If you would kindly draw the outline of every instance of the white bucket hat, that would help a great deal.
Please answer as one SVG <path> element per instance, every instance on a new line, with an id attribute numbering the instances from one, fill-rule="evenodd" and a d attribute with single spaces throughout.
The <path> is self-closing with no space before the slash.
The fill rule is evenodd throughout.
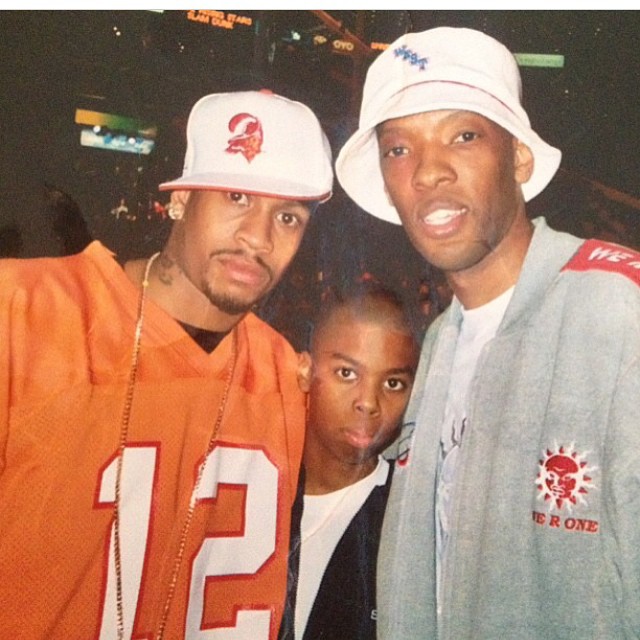
<path id="1" fill-rule="evenodd" d="M 340 151 L 336 164 L 337 178 L 347 194 L 364 210 L 381 219 L 399 224 L 400 220 L 396 210 L 387 196 L 379 163 L 379 151 L 375 129 L 378 124 L 390 119 L 436 110 L 464 110 L 478 113 L 500 125 L 529 147 L 534 157 L 534 168 L 530 179 L 521 186 L 526 201 L 532 199 L 546 187 L 559 167 L 562 152 L 544 142 L 532 129 L 529 119 L 521 104 L 521 80 L 516 60 L 505 46 L 483 33 L 465 28 L 440 27 L 422 32 L 406 34 L 398 39 L 373 62 L 368 71 L 364 87 L 359 127 Z"/>
<path id="2" fill-rule="evenodd" d="M 159 185 L 161 191 L 181 189 L 190 190 L 231 190 L 278 198 L 305 201 L 327 201 L 332 193 L 333 176 L 330 144 L 316 116 L 306 105 L 275 94 L 267 90 L 212 94 L 201 98 L 192 108 L 187 125 L 187 149 L 182 177 Z"/>

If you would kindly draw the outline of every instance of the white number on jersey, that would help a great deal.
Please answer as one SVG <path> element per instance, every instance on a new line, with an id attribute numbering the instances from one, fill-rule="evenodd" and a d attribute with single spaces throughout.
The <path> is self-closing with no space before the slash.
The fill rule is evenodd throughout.
<path id="1" fill-rule="evenodd" d="M 186 640 L 266 640 L 269 636 L 271 610 L 242 610 L 239 603 L 234 627 L 202 629 L 205 584 L 208 579 L 222 576 L 257 574 L 275 550 L 276 538 L 278 483 L 278 470 L 262 450 L 219 446 L 207 457 L 196 501 L 216 498 L 219 484 L 246 485 L 244 534 L 240 536 L 205 538 L 193 560 L 185 636 Z M 124 453 L 121 475 L 120 545 L 122 561 L 122 585 L 124 608 L 124 639 L 131 640 L 139 594 L 147 545 L 156 468 L 157 447 L 143 446 L 129 446 Z M 116 580 L 113 525 L 112 524 L 106 589 L 99 640 L 114 640 L 117 636 Z M 103 470 L 98 501 L 102 504 L 114 504 L 117 458 Z"/>

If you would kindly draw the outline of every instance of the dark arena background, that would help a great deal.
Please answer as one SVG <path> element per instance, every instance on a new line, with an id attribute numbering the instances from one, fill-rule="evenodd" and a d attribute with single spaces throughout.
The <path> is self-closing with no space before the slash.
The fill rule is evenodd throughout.
<path id="1" fill-rule="evenodd" d="M 640 13 L 633 11 L 282 11 L 217 10 L 127 11 L 0 11 L 0 63 L 2 102 L 0 161 L 0 255 L 17 257 L 54 256 L 77 252 L 95 238 L 123 258 L 147 256 L 160 248 L 170 226 L 165 210 L 168 196 L 157 191 L 158 183 L 180 175 L 185 149 L 185 125 L 190 108 L 200 96 L 213 92 L 267 88 L 310 105 L 321 119 L 336 153 L 356 126 L 362 81 L 369 63 L 401 34 L 443 25 L 475 27 L 495 37 L 517 54 L 523 77 L 525 106 L 539 135 L 564 152 L 561 169 L 551 185 L 527 207 L 531 217 L 544 214 L 552 226 L 585 237 L 599 237 L 640 249 L 640 46 Z M 258 312 L 291 340 L 296 349 L 303 349 L 314 311 L 328 290 L 358 280 L 379 280 L 399 291 L 411 306 L 419 332 L 448 304 L 450 293 L 441 275 L 416 255 L 400 227 L 369 217 L 348 200 L 336 182 L 334 198 L 320 209 L 288 274 Z"/>

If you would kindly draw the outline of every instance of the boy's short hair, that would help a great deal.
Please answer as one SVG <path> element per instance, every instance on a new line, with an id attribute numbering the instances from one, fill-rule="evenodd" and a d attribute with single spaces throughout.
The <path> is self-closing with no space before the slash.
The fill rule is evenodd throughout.
<path id="1" fill-rule="evenodd" d="M 348 307 L 354 310 L 358 317 L 374 319 L 384 313 L 387 318 L 389 309 L 395 311 L 395 323 L 400 330 L 412 336 L 416 341 L 416 336 L 407 307 L 399 294 L 391 288 L 377 282 L 358 282 L 339 289 L 331 289 L 324 300 L 312 325 L 308 341 L 308 348 L 313 351 L 315 339 L 337 310 Z"/>

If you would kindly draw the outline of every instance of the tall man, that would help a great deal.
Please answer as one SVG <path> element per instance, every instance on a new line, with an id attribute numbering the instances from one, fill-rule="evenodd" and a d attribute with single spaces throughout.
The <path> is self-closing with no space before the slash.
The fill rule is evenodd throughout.
<path id="1" fill-rule="evenodd" d="M 295 381 L 297 357 L 286 341 L 249 311 L 278 281 L 297 251 L 314 206 L 330 197 L 332 185 L 331 154 L 317 118 L 306 106 L 265 91 L 207 95 L 192 108 L 188 124 L 187 152 L 183 176 L 160 187 L 171 192 L 171 215 L 176 221 L 161 254 L 120 267 L 112 255 L 96 241 L 80 254 L 61 259 L 7 260 L 0 265 L 0 561 L 0 630 L 11 639 L 249 638 L 254 640 L 276 638 L 285 595 L 290 511 L 294 499 L 304 431 L 304 400 Z"/>
<path id="2" fill-rule="evenodd" d="M 638 463 L 640 440 L 640 254 L 599 240 L 585 241 L 550 229 L 543 218 L 529 221 L 524 204 L 548 185 L 560 163 L 560 153 L 535 134 L 520 101 L 521 83 L 516 61 L 504 46 L 484 34 L 468 29 L 439 28 L 401 37 L 371 65 L 364 89 L 360 126 L 339 154 L 336 173 L 349 195 L 373 216 L 401 224 L 425 259 L 444 271 L 455 296 L 450 308 L 429 328 L 407 413 L 383 531 L 378 572 L 379 638 L 399 640 L 424 638 L 538 640 L 542 638 L 638 638 L 640 631 L 640 512 Z"/>

